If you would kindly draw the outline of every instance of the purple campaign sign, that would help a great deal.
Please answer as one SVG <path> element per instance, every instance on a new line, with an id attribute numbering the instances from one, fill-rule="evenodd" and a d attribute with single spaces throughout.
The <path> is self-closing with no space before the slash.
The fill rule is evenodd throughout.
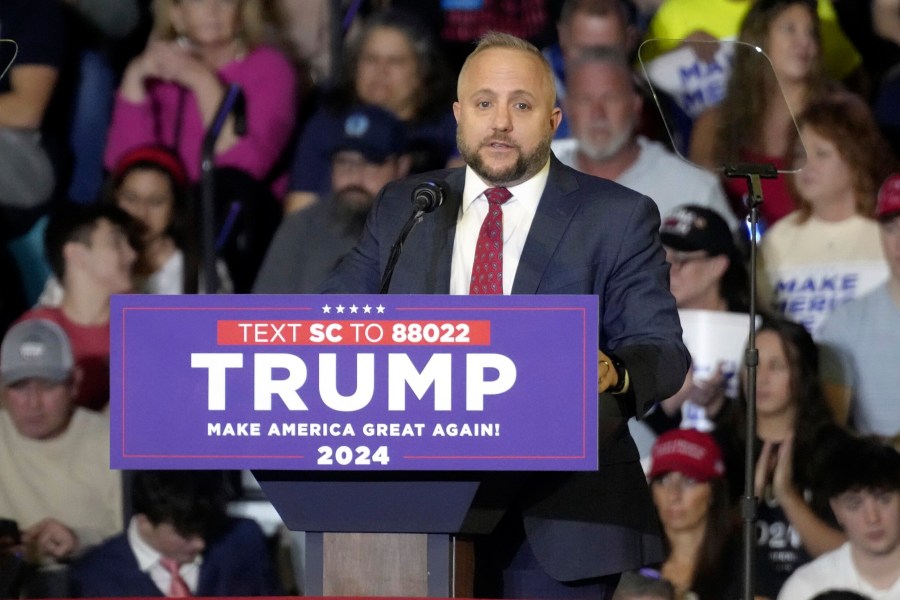
<path id="1" fill-rule="evenodd" d="M 323 470 L 595 470 L 597 466 L 597 368 L 598 302 L 595 296 L 280 295 L 142 296 L 114 296 L 111 329 L 111 466 L 126 469 L 200 469 L 205 468 Z"/>

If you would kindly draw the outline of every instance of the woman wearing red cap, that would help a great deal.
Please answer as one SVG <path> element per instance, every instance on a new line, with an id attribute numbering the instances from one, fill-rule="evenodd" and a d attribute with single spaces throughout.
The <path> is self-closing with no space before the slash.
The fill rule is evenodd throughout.
<path id="1" fill-rule="evenodd" d="M 186 172 L 178 157 L 166 149 L 155 146 L 143 146 L 127 152 L 115 167 L 105 189 L 104 200 L 115 204 L 133 217 L 138 225 L 141 245 L 137 262 L 134 267 L 135 288 L 143 293 L 178 294 L 191 289 L 195 282 L 189 280 L 192 269 L 186 267 L 186 263 L 195 260 L 196 253 L 190 247 L 191 236 L 187 233 L 189 184 Z M 230 287 L 227 269 L 219 262 L 219 278 L 224 292 Z"/>
<path id="2" fill-rule="evenodd" d="M 651 467 L 649 475 L 653 499 L 663 526 L 667 550 L 667 557 L 661 568 L 661 574 L 675 585 L 678 599 L 712 600 L 729 600 L 738 598 L 739 565 L 733 534 L 735 524 L 731 510 L 722 454 L 714 439 L 708 434 L 695 430 L 677 429 L 666 432 L 657 439 L 651 451 Z"/>

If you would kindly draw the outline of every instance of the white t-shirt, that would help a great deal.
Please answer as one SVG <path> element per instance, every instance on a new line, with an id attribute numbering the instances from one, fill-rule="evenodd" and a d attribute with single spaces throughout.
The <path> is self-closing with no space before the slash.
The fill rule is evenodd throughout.
<path id="1" fill-rule="evenodd" d="M 798 568 L 785 583 L 780 592 L 777 600 L 809 600 L 819 593 L 829 590 L 851 590 L 864 595 L 873 600 L 900 600 L 900 577 L 887 589 L 876 589 L 861 577 L 856 568 L 851 555 L 850 543 L 848 542 L 837 549 L 823 555 L 811 562 Z"/>
<path id="2" fill-rule="evenodd" d="M 663 218 L 679 206 L 685 204 L 694 204 L 710 208 L 720 213 L 733 231 L 737 224 L 737 220 L 728 204 L 725 194 L 717 177 L 677 156 L 668 150 L 660 143 L 638 135 L 637 140 L 641 150 L 637 161 L 616 178 L 616 182 L 651 198 L 656 204 Z M 578 169 L 577 160 L 578 141 L 574 137 L 552 141 L 551 148 L 559 160 L 570 167 Z"/>
<path id="3" fill-rule="evenodd" d="M 47 517 L 55 518 L 74 530 L 82 547 L 92 546 L 123 529 L 123 515 L 121 472 L 109 469 L 109 416 L 77 407 L 69 425 L 63 433 L 51 439 L 38 440 L 25 437 L 18 433 L 12 420 L 6 410 L 0 410 L 0 516 L 17 521 L 22 530 Z"/>
<path id="4" fill-rule="evenodd" d="M 762 238 L 759 286 L 764 305 L 805 326 L 814 336 L 824 320 L 836 307 L 865 295 L 887 279 L 888 268 L 880 242 L 879 225 L 875 220 L 856 215 L 838 222 L 829 222 L 813 217 L 802 223 L 798 222 L 799 212 L 794 212 L 776 223 Z"/>

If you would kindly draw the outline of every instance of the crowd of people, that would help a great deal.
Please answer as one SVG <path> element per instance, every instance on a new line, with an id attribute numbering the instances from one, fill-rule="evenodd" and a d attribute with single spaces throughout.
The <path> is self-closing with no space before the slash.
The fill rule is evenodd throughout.
<path id="1" fill-rule="evenodd" d="M 756 300 L 758 363 L 756 397 L 748 398 L 744 364 L 693 365 L 678 392 L 654 406 L 631 410 L 646 435 L 644 468 L 663 537 L 663 561 L 622 577 L 615 598 L 737 599 L 741 565 L 738 507 L 745 479 L 744 442 L 753 435 L 757 511 L 755 592 L 759 599 L 807 600 L 845 589 L 872 600 L 900 599 L 900 371 L 893 366 L 900 333 L 900 8 L 898 0 L 678 0 L 388 1 L 344 2 L 340 14 L 325 0 L 256 0 L 2 0 L 0 7 L 0 332 L 4 336 L 0 364 L 0 517 L 16 523 L 0 534 L 0 585 L 38 596 L 28 575 L 68 566 L 65 593 L 90 596 L 269 595 L 291 590 L 268 558 L 270 547 L 254 523 L 225 517 L 221 474 L 123 473 L 108 470 L 108 437 L 110 297 L 122 293 L 179 294 L 203 290 L 203 259 L 214 262 L 218 293 L 302 293 L 355 290 L 379 279 L 358 251 L 330 281 L 328 276 L 356 244 L 384 186 L 406 176 L 475 163 L 482 138 L 462 127 L 475 109 L 464 104 L 463 59 L 485 33 L 496 30 L 525 38 L 541 49 L 561 113 L 552 105 L 552 156 L 580 173 L 618 183 L 654 201 L 674 305 L 681 311 L 745 316 Z M 723 167 L 747 164 L 774 166 L 779 176 L 762 181 L 761 227 L 755 240 L 748 228 L 748 179 L 725 177 Z M 204 258 L 200 232 L 204 220 L 213 224 L 216 256 Z M 460 209 L 460 231 L 476 233 L 483 214 Z M 756 403 L 756 432 L 745 430 L 746 403 Z M 666 67 L 680 84 L 701 86 L 681 91 L 663 84 Z M 589 244 L 598 230 L 589 223 L 572 244 Z M 200 210 L 200 198 L 211 185 L 214 214 Z M 466 294 L 454 270 L 447 292 Z M 759 262 L 750 265 L 748 247 L 759 242 Z"/>

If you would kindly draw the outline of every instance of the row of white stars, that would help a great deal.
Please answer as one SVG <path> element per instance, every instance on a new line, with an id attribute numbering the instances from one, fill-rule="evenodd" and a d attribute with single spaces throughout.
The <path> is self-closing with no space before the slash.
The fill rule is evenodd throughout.
<path id="1" fill-rule="evenodd" d="M 359 307 L 354 304 L 348 307 L 339 304 L 338 306 L 332 307 L 326 304 L 322 308 L 323 313 L 330 314 L 333 307 L 337 314 L 343 314 L 347 308 L 351 314 L 357 314 L 361 308 L 364 314 L 370 314 L 373 308 L 368 304 L 362 307 Z M 378 314 L 384 314 L 386 308 L 380 304 L 376 307 L 374 307 Z"/>

